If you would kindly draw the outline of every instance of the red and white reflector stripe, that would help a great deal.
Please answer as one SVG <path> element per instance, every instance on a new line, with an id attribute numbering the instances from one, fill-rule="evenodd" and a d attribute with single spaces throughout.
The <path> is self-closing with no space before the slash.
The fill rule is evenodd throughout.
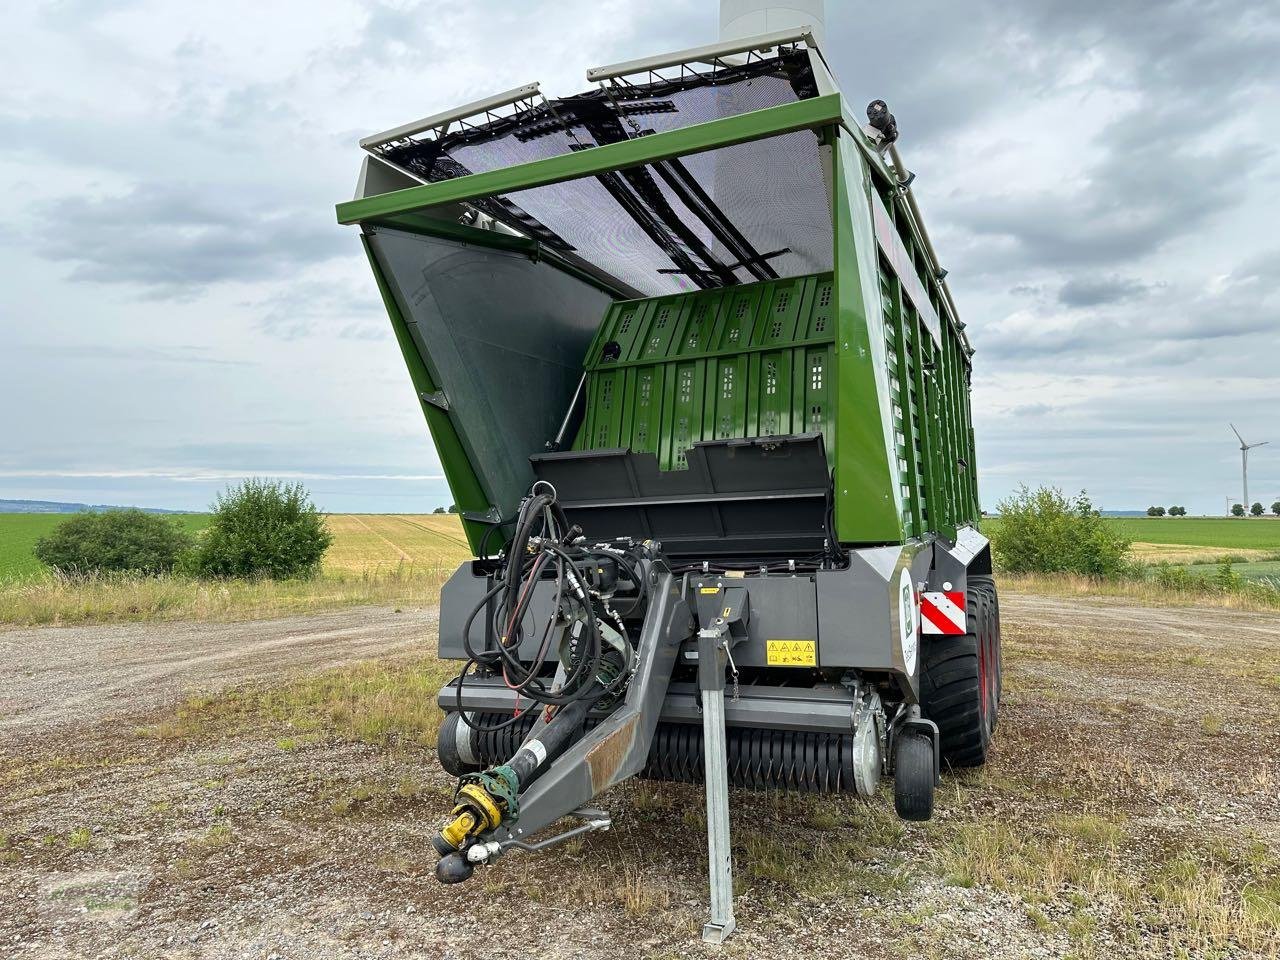
<path id="1" fill-rule="evenodd" d="M 960 635 L 966 634 L 965 592 L 961 591 L 948 591 L 944 592 L 925 592 L 921 594 L 920 606 L 923 634 Z"/>

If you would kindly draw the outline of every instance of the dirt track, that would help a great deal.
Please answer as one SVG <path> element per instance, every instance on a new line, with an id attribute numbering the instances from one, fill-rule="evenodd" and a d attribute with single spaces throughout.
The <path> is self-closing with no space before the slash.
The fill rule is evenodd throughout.
<path id="1" fill-rule="evenodd" d="M 1280 616 L 1211 609 L 1155 609 L 1111 601 L 1006 596 L 1003 609 L 1008 692 L 993 758 L 981 774 L 947 775 L 932 824 L 903 826 L 887 814 L 888 796 L 874 802 L 736 792 L 734 806 L 740 932 L 722 951 L 701 946 L 695 934 L 706 908 L 700 790 L 682 785 L 627 784 L 601 799 L 615 817 L 615 830 L 540 856 L 511 856 L 461 888 L 441 888 L 430 878 L 429 829 L 448 809 L 449 785 L 427 746 L 378 747 L 330 739 L 284 748 L 279 728 L 191 742 L 139 738 L 138 726 L 165 717 L 184 692 L 266 681 L 364 658 L 420 652 L 435 630 L 434 612 L 358 611 L 266 623 L 163 625 L 27 630 L 1 633 L 0 719 L 0 957 L 315 957 L 422 956 L 435 958 L 860 956 L 1014 957 L 1169 956 L 1179 944 L 1192 956 L 1272 956 L 1275 948 L 1226 946 L 1208 920 L 1180 920 L 1187 892 L 1205 888 L 1224 904 L 1223 922 L 1237 930 L 1249 889 L 1280 889 L 1280 754 Z M 511 932 L 497 941 L 476 940 L 487 923 Z M 1176 870 L 1191 870 L 1194 884 L 1168 889 Z M 990 858 L 1008 877 L 981 872 Z"/>
<path id="2" fill-rule="evenodd" d="M 362 659 L 426 650 L 438 623 L 435 609 L 402 612 L 368 608 L 263 622 L 134 624 L 0 630 L 0 738 L 5 730 L 96 720 L 117 712 L 136 713 L 161 706 L 191 692 L 216 690 L 237 684 L 332 667 Z"/>

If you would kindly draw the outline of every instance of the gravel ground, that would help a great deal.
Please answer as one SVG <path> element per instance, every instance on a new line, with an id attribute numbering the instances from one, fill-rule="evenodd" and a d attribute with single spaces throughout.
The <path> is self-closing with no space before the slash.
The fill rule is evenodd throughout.
<path id="1" fill-rule="evenodd" d="M 217 690 L 245 682 L 269 680 L 304 671 L 315 671 L 369 658 L 425 650 L 438 622 L 436 609 L 400 612 L 366 608 L 325 614 L 258 622 L 222 623 L 182 623 L 30 628 L 0 632 L 0 738 L 11 732 L 99 720 L 117 713 L 134 714 L 171 703 L 193 692 Z"/>
<path id="2" fill-rule="evenodd" d="M 696 936 L 706 909 L 701 791 L 689 786 L 630 782 L 599 799 L 615 816 L 614 830 L 539 856 L 512 855 L 457 889 L 434 883 L 428 835 L 448 807 L 450 787 L 428 746 L 406 743 L 390 749 L 328 737 L 285 748 L 277 729 L 188 741 L 139 736 L 138 727 L 167 718 L 185 693 L 258 683 L 367 658 L 423 654 L 435 628 L 435 611 L 363 610 L 264 623 L 55 628 L 0 633 L 0 919 L 0 957 L 244 957 L 619 958 L 731 956 L 922 957 L 1172 956 L 1275 956 L 1263 945 L 1245 949 L 1194 925 L 1159 899 L 1138 909 L 1110 885 L 1048 877 L 1058 859 L 1029 859 L 1031 847 L 1095 859 L 1147 891 L 1179 857 L 1204 867 L 1206 887 L 1226 875 L 1228 903 L 1246 895 L 1230 887 L 1242 858 L 1274 866 L 1280 846 L 1280 616 L 1209 609 L 1155 609 L 1114 602 L 1012 595 L 1003 599 L 1007 696 L 993 757 L 984 772 L 945 776 L 935 820 L 926 826 L 897 823 L 887 795 L 872 802 L 739 792 L 733 798 L 740 932 L 721 948 L 705 947 Z M 1119 837 L 1063 840 L 1054 824 L 1085 813 L 1119 825 Z M 973 838 L 1000 839 L 996 860 L 1027 865 L 1006 881 L 978 871 L 987 849 Z"/>

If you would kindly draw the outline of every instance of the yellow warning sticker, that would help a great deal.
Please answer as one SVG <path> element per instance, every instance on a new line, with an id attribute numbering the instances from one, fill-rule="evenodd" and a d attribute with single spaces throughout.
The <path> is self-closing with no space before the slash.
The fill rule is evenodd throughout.
<path id="1" fill-rule="evenodd" d="M 781 639 L 767 640 L 766 651 L 767 664 L 773 666 L 816 666 L 816 640 Z"/>
<path id="2" fill-rule="evenodd" d="M 700 593 L 706 595 L 711 595 L 719 593 L 720 589 L 717 585 L 716 587 L 704 587 L 700 588 Z"/>

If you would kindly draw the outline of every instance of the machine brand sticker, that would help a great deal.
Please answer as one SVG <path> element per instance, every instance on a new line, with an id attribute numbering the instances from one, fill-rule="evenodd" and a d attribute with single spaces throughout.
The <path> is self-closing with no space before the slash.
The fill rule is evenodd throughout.
<path id="1" fill-rule="evenodd" d="M 899 593 L 900 643 L 905 668 L 909 676 L 913 676 L 917 669 L 919 644 L 917 623 L 915 594 L 909 569 L 903 569 L 900 578 Z"/>
<path id="2" fill-rule="evenodd" d="M 773 666 L 816 666 L 816 640 L 782 639 L 771 639 L 766 642 L 766 656 L 767 664 Z"/>

